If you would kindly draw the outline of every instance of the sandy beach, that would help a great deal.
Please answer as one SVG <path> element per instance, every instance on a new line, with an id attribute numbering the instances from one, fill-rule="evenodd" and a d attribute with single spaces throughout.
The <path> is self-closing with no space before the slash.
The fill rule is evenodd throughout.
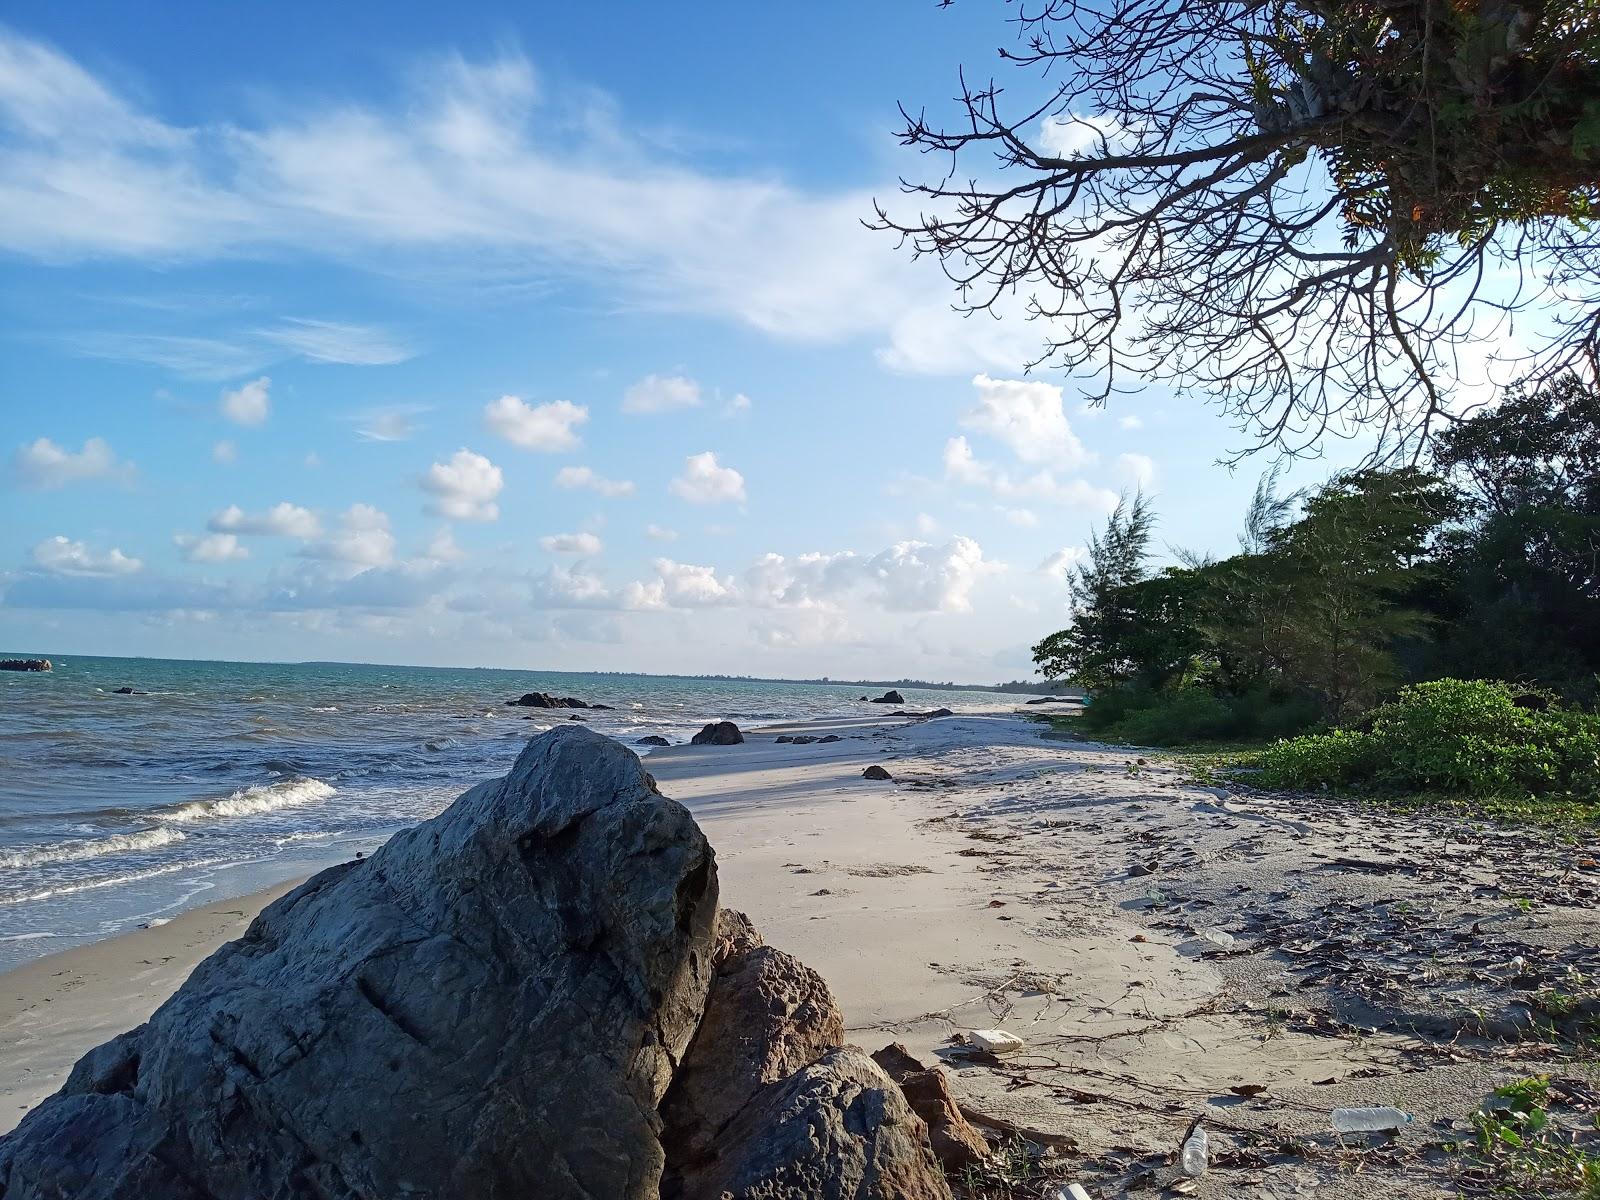
<path id="1" fill-rule="evenodd" d="M 647 759 L 663 791 L 690 806 L 718 852 L 723 905 L 748 912 L 767 939 L 822 972 L 843 1006 L 852 1040 L 870 1050 L 897 1040 L 925 1059 L 942 1058 L 970 1115 L 994 1132 L 1021 1131 L 1053 1147 L 1054 1170 L 1105 1195 L 1142 1181 L 1198 1116 L 1210 1134 L 1213 1162 L 1198 1195 L 1437 1196 L 1460 1162 L 1443 1148 L 1470 1131 L 1469 1117 L 1493 1086 L 1529 1074 L 1572 1075 L 1561 1025 L 1584 1014 L 1545 1011 L 1551 990 L 1600 967 L 1595 847 L 1443 817 L 1395 816 L 1341 802 L 1229 794 L 1129 749 L 1053 739 L 1018 712 L 1000 711 L 920 722 L 869 716 L 804 725 L 842 740 L 798 746 L 773 740 L 802 726 L 767 726 L 738 746 L 672 747 Z M 82 1052 L 145 1018 L 213 947 L 241 933 L 253 913 L 291 885 L 189 911 L 169 923 L 39 960 L 0 977 L 0 1129 L 56 1088 Z M 1396 1139 L 1336 1136 L 1328 1121 L 1335 1106 L 1391 1104 L 1415 1117 Z M 996 1060 L 961 1045 L 964 1031 L 999 1026 L 1026 1040 L 1024 1052 Z M 860 778 L 874 762 L 893 773 L 892 783 Z"/>

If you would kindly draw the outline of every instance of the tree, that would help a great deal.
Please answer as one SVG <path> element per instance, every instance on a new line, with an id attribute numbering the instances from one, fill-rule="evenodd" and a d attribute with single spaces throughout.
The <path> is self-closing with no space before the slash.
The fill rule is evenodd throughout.
<path id="1" fill-rule="evenodd" d="M 1417 452 L 1447 411 L 1462 345 L 1489 337 L 1512 315 L 1537 304 L 1540 378 L 1579 366 L 1593 376 L 1600 353 L 1600 243 L 1589 222 L 1600 191 L 1600 4 L 1527 0 L 1018 0 L 1019 47 L 999 51 L 1002 62 L 1022 72 L 1016 100 L 996 83 L 961 83 L 959 119 L 945 127 L 903 107 L 902 141 L 948 164 L 929 179 L 902 182 L 924 207 L 914 218 L 878 206 L 875 224 L 941 261 L 967 312 L 1002 311 L 1017 297 L 1047 327 L 1039 360 L 1094 377 L 1099 400 L 1126 384 L 1161 379 L 1216 400 L 1264 445 L 1302 452 L 1327 433 L 1366 429 L 1384 453 Z"/>
<path id="2" fill-rule="evenodd" d="M 1069 579 L 1073 623 L 1067 628 L 1050 635 L 1033 647 L 1033 658 L 1041 673 L 1048 679 L 1071 679 L 1089 688 L 1102 688 L 1128 680 L 1137 668 L 1127 652 L 1127 638 L 1136 631 L 1138 615 L 1129 602 L 1128 590 L 1143 579 L 1155 517 L 1141 492 L 1132 497 L 1122 496 L 1102 532 L 1092 534 L 1086 561 L 1075 567 Z"/>

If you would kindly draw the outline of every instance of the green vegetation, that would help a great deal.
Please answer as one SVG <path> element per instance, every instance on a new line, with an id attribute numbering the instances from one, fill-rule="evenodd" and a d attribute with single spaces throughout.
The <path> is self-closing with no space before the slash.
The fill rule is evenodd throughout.
<path id="1" fill-rule="evenodd" d="M 1464 1148 L 1479 1180 L 1496 1194 L 1522 1196 L 1569 1196 L 1584 1200 L 1600 1200 L 1600 1158 L 1593 1153 L 1594 1131 L 1569 1130 L 1552 1116 L 1552 1083 L 1542 1075 L 1499 1087 L 1474 1116 L 1475 1144 Z"/>
<path id="2" fill-rule="evenodd" d="M 1046 677 L 1074 679 L 1095 694 L 1076 727 L 1097 738 L 1163 746 L 1277 742 L 1253 761 L 1268 786 L 1341 788 L 1379 794 L 1488 799 L 1514 808 L 1532 801 L 1600 815 L 1600 720 L 1592 712 L 1600 679 L 1600 391 L 1568 377 L 1540 390 L 1515 390 L 1497 407 L 1460 421 L 1437 438 L 1429 464 L 1347 471 L 1306 493 L 1281 497 L 1275 471 L 1262 479 L 1246 517 L 1239 553 L 1219 561 L 1194 559 L 1156 572 L 1147 567 L 1156 516 L 1142 494 L 1119 504 L 1072 578 L 1073 623 L 1035 645 L 1035 661 Z"/>

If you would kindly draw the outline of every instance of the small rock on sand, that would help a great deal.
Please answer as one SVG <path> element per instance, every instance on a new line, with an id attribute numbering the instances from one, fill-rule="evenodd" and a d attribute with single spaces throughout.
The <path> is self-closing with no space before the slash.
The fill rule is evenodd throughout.
<path id="1" fill-rule="evenodd" d="M 659 747 L 669 746 L 671 744 L 668 739 L 660 735 L 648 735 L 637 740 L 635 744 Z"/>
<path id="2" fill-rule="evenodd" d="M 874 764 L 867 767 L 862 773 L 862 778 L 870 780 L 883 781 L 892 781 L 893 777 L 886 769 L 879 765 Z"/>

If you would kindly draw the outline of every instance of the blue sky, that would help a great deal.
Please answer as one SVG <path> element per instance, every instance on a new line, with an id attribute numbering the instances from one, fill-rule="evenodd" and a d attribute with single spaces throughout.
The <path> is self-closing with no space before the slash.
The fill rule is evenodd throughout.
<path id="1" fill-rule="evenodd" d="M 0 552 L 0 644 L 15 652 L 87 653 L 990 680 L 1028 673 L 1027 645 L 1065 621 L 1063 568 L 1120 490 L 1142 483 L 1155 495 L 1167 543 L 1227 552 L 1259 466 L 1230 474 L 1215 461 L 1244 440 L 1212 410 L 1154 389 L 1087 412 L 1072 380 L 1022 370 L 1041 339 L 1030 323 L 955 316 L 944 277 L 859 224 L 919 164 L 895 143 L 895 103 L 949 97 L 960 64 L 987 70 L 1009 30 L 997 5 L 870 4 L 198 6 L 57 3 L 7 12 L 0 34 L 0 382 L 6 478 Z"/>

